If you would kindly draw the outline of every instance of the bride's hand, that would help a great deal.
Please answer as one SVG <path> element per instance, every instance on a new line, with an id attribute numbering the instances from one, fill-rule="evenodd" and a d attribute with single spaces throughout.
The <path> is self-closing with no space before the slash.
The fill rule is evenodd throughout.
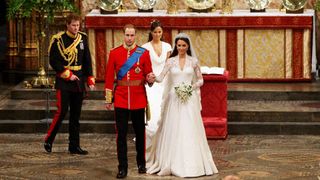
<path id="1" fill-rule="evenodd" d="M 146 79 L 148 83 L 154 83 L 155 80 L 155 76 L 153 72 L 152 72 L 148 74 L 147 75 Z"/>

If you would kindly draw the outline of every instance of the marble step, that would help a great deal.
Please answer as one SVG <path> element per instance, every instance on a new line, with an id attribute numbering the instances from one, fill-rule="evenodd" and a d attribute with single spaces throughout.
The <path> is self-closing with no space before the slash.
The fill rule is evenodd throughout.
<path id="1" fill-rule="evenodd" d="M 307 100 L 320 100 L 319 91 L 320 93 L 320 80 L 306 83 L 301 82 L 299 83 L 295 82 L 289 83 L 256 83 L 258 82 L 252 83 L 228 83 L 228 100 L 258 100 L 265 101 L 269 100 L 274 101 L 284 101 Z"/>
<path id="2" fill-rule="evenodd" d="M 254 100 L 256 101 L 242 100 L 228 100 L 228 106 L 227 104 L 228 112 L 228 121 L 231 122 L 320 122 L 320 101 L 300 101 L 302 100 L 296 101 L 262 101 Z"/>
<path id="3" fill-rule="evenodd" d="M 13 99 L 27 100 L 42 99 L 44 100 L 49 99 L 49 100 L 56 99 L 56 96 L 55 89 L 42 89 L 38 88 L 32 89 L 26 89 L 22 87 L 24 86 L 18 85 L 12 89 L 10 93 L 10 98 Z M 100 100 L 104 99 L 104 93 L 102 89 L 96 89 L 98 90 L 88 91 L 87 91 L 86 95 L 86 99 L 95 100 Z"/>
<path id="4" fill-rule="evenodd" d="M 320 81 L 316 81 L 311 83 L 228 83 L 228 100 L 262 100 L 283 101 L 306 100 L 320 100 L 319 91 L 320 93 Z M 55 89 L 25 89 L 23 83 L 20 83 L 11 90 L 10 95 L 10 99 L 19 99 L 23 100 L 34 99 L 55 99 Z M 88 91 L 88 95 L 87 99 L 94 100 L 104 100 L 104 94 L 103 90 L 104 84 L 102 83 L 97 83 L 95 91 Z"/>
<path id="5" fill-rule="evenodd" d="M 228 100 L 228 130 L 229 134 L 320 134 L 319 128 L 320 126 L 320 101 L 259 101 L 237 100 Z M 0 133 L 8 133 L 13 132 L 28 133 L 45 132 L 56 108 L 54 100 L 49 103 L 49 111 L 47 111 L 47 103 L 43 100 L 18 100 L 6 99 L 1 101 L 0 106 Z M 104 104 L 104 100 L 85 100 L 83 105 L 81 119 L 81 131 L 91 133 L 114 133 L 114 115 L 112 110 L 105 110 Z M 60 131 L 67 132 L 67 121 L 66 119 Z"/>
<path id="6" fill-rule="evenodd" d="M 284 135 L 282 134 L 291 135 L 320 135 L 320 122 L 228 122 L 228 135 L 247 135 L 252 134 L 275 135 Z M 52 119 L 41 119 L 39 120 L 0 120 L 0 133 L 46 133 L 49 127 L 50 123 Z M 114 121 L 110 121 L 90 120 L 81 120 L 80 123 L 81 123 L 80 128 L 81 133 L 102 133 L 115 134 L 115 126 Z M 68 120 L 64 120 L 59 132 L 68 133 Z M 134 132 L 130 121 L 129 123 L 128 132 L 133 133 Z"/>
<path id="7" fill-rule="evenodd" d="M 303 135 L 305 134 L 320 135 L 320 101 L 259 101 L 237 100 L 228 100 L 228 130 L 229 134 L 264 134 L 268 135 L 283 134 L 296 134 Z"/>
<path id="8" fill-rule="evenodd" d="M 47 100 L 23 100 L 9 99 L 5 99 L 0 102 L 0 119 L 15 120 L 22 120 L 20 119 L 29 120 L 37 120 L 47 118 L 52 118 L 56 109 L 56 104 L 55 100 L 45 101 Z M 86 100 L 83 102 L 81 118 L 83 120 L 109 121 L 113 121 L 113 115 L 114 117 L 113 111 L 108 111 L 105 109 L 105 105 L 103 100 Z M 66 118 L 68 120 L 68 114 Z"/>
<path id="9" fill-rule="evenodd" d="M 320 134 L 319 128 L 320 126 L 320 83 L 318 81 L 310 83 L 228 83 L 228 130 L 229 134 Z M 8 132 L 6 133 L 14 132 L 29 133 L 46 132 L 48 125 L 48 121 L 53 117 L 53 113 L 56 109 L 55 102 L 55 93 L 53 89 L 46 90 L 42 89 L 27 89 L 23 88 L 23 84 L 19 84 L 11 88 L 8 93 L 2 93 L 0 104 L 0 133 Z M 96 90 L 89 92 L 89 97 L 84 101 L 81 118 L 81 132 L 110 133 L 114 133 L 114 115 L 112 110 L 109 111 L 105 110 L 103 98 L 103 83 L 98 83 Z M 67 120 L 65 120 L 60 131 L 67 132 Z"/>
<path id="10" fill-rule="evenodd" d="M 320 135 L 320 122 L 253 122 L 248 121 L 244 122 L 228 122 L 228 134 L 237 135 L 247 135 L 251 134 L 268 135 Z"/>
<path id="11" fill-rule="evenodd" d="M 228 122 L 244 122 L 248 121 L 257 122 L 320 122 L 320 101 L 259 101 L 237 100 L 229 100 L 227 109 L 228 111 Z M 43 119 L 47 117 L 52 118 L 53 114 L 56 109 L 56 105 L 54 100 L 52 100 L 48 103 L 44 100 L 21 100 L 5 99 L 0 102 L 0 120 L 5 119 L 18 120 L 22 119 L 29 120 L 34 120 Z M 105 105 L 103 100 L 85 100 L 83 103 L 81 118 L 83 120 L 113 121 L 113 110 L 105 110 Z"/>
<path id="12" fill-rule="evenodd" d="M 49 127 L 52 120 L 53 119 L 47 118 L 43 119 L 33 120 L 0 120 L 0 133 L 46 133 Z M 114 121 L 89 120 L 80 120 L 80 132 L 83 133 L 104 133 L 115 134 L 115 126 Z M 58 132 L 62 132 L 67 133 L 68 131 L 68 120 L 64 120 Z M 131 126 L 131 122 L 129 122 L 129 126 L 128 130 L 129 134 L 134 132 Z"/>

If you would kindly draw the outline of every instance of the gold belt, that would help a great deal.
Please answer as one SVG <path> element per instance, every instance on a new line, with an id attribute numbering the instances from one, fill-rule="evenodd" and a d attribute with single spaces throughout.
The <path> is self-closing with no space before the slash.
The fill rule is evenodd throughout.
<path id="1" fill-rule="evenodd" d="M 118 80 L 117 83 L 117 85 L 122 86 L 142 86 L 144 85 L 144 81 L 142 80 L 128 80 L 130 81 L 126 80 Z"/>
<path id="2" fill-rule="evenodd" d="M 82 66 L 83 65 L 80 65 L 76 66 L 63 66 L 66 68 L 70 70 L 77 71 L 81 70 Z"/>

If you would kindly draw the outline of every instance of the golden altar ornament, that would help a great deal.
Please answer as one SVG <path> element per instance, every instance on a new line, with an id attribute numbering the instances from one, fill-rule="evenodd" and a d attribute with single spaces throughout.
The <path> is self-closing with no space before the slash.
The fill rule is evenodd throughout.
<path id="1" fill-rule="evenodd" d="M 177 14 L 178 12 L 176 1 L 177 0 L 166 0 L 167 6 L 167 14 Z"/>
<path id="2" fill-rule="evenodd" d="M 192 11 L 199 12 L 207 12 L 211 11 L 215 4 L 215 0 L 184 0 L 184 3 L 190 8 L 191 8 Z"/>
<path id="3" fill-rule="evenodd" d="M 265 10 L 268 6 L 270 2 L 269 0 L 246 0 L 246 2 L 250 8 L 250 11 L 253 12 L 265 12 Z"/>
<path id="4" fill-rule="evenodd" d="M 46 71 L 45 73 L 44 67 L 41 66 L 39 69 L 38 74 L 37 72 L 38 76 L 37 77 L 33 77 L 30 83 L 29 84 L 26 80 L 25 82 L 24 80 L 25 88 L 38 88 L 49 87 L 53 87 L 54 83 L 53 82 L 50 78 L 46 76 Z"/>
<path id="5" fill-rule="evenodd" d="M 283 5 L 286 10 L 287 13 L 303 13 L 303 9 L 307 2 L 307 0 L 283 0 Z"/>
<path id="6" fill-rule="evenodd" d="M 119 7 L 122 5 L 122 1 L 120 0 L 99 0 L 98 5 L 100 8 L 101 15 L 102 14 L 117 14 L 118 12 Z"/>
<path id="7" fill-rule="evenodd" d="M 138 12 L 153 12 L 153 7 L 155 6 L 156 2 L 156 0 L 134 0 L 134 5 L 138 8 Z"/>
<path id="8" fill-rule="evenodd" d="M 222 0 L 222 5 L 220 14 L 232 14 L 233 10 L 233 0 Z"/>

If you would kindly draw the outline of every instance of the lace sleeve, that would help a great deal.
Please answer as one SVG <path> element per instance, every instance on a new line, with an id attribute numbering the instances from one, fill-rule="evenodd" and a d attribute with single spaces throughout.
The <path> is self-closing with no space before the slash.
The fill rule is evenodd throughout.
<path id="1" fill-rule="evenodd" d="M 161 75 L 156 76 L 156 82 L 162 82 L 168 72 L 169 71 L 172 64 L 172 59 L 168 59 L 166 62 L 164 67 L 161 73 L 159 74 Z"/>
<path id="2" fill-rule="evenodd" d="M 195 74 L 196 77 L 194 78 L 196 78 L 195 81 L 192 86 L 194 90 L 195 89 L 200 88 L 203 84 L 204 82 L 202 74 L 200 68 L 200 66 L 197 59 L 193 59 L 193 61 L 192 61 Z"/>

